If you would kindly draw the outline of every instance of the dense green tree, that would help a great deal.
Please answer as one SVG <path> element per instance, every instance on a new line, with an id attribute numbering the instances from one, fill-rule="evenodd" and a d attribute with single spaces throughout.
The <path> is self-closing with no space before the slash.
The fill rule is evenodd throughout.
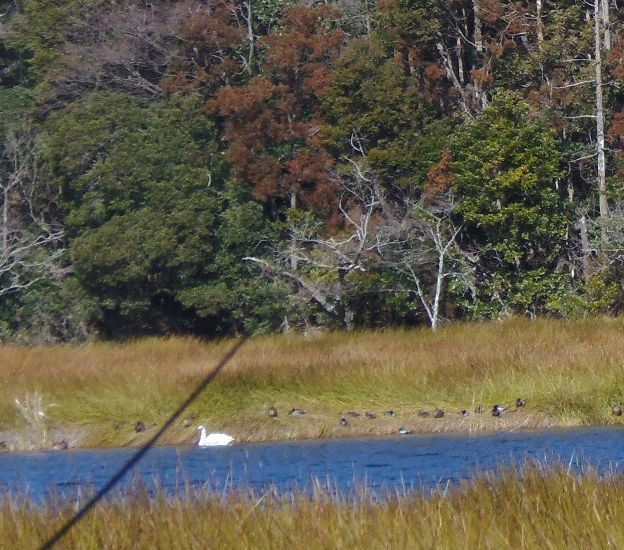
<path id="1" fill-rule="evenodd" d="M 240 270 L 244 247 L 253 247 L 269 229 L 260 208 L 228 193 L 224 186 L 227 166 L 215 140 L 214 127 L 201 113 L 201 99 L 197 97 L 175 98 L 168 102 L 149 103 L 118 95 L 94 94 L 51 119 L 48 125 L 47 153 L 53 172 L 63 184 L 66 222 L 72 236 L 70 253 L 77 278 L 100 304 L 100 330 L 114 334 L 161 331 L 192 331 L 213 334 L 245 327 L 245 320 L 239 313 L 246 305 L 249 319 L 254 318 L 253 307 L 263 308 L 263 297 L 275 304 L 275 298 L 266 287 L 256 289 L 257 300 L 253 305 L 241 295 L 248 291 L 243 280 L 251 274 Z"/>
<path id="2" fill-rule="evenodd" d="M 408 185 L 413 181 L 423 181 L 433 162 L 439 160 L 440 154 L 449 131 L 448 124 L 438 120 L 440 111 L 419 86 L 419 79 L 405 72 L 399 59 L 390 57 L 388 49 L 377 39 L 368 37 L 351 42 L 332 75 L 330 87 L 323 95 L 322 105 L 325 122 L 323 133 L 324 143 L 336 157 L 357 157 L 365 155 L 370 166 L 386 184 L 392 185 L 396 183 Z"/>
<path id="3" fill-rule="evenodd" d="M 464 227 L 464 247 L 474 250 L 479 259 L 480 274 L 476 284 L 480 300 L 490 301 L 494 309 L 499 307 L 522 312 L 524 307 L 536 302 L 539 292 L 548 294 L 552 276 L 561 280 L 561 275 L 555 273 L 559 260 L 564 258 L 568 225 L 561 188 L 562 170 L 562 157 L 555 135 L 538 120 L 532 119 L 529 107 L 514 94 L 500 93 L 475 121 L 462 127 L 454 138 L 452 150 L 452 187 L 459 201 L 456 213 Z M 520 299 L 516 293 L 530 294 Z M 544 288 L 539 288 L 538 281 L 543 281 Z M 523 305 L 517 309 L 515 301 Z"/>

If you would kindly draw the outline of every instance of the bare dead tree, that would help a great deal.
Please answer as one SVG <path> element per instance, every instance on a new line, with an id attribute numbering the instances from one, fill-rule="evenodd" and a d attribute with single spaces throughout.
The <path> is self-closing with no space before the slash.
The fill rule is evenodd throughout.
<path id="1" fill-rule="evenodd" d="M 378 263 L 385 251 L 394 245 L 395 234 L 386 228 L 393 220 L 375 177 L 366 171 L 360 163 L 348 160 L 352 167 L 352 174 L 346 177 L 336 176 L 342 190 L 339 201 L 339 209 L 342 215 L 343 228 L 330 234 L 322 223 L 309 212 L 297 211 L 293 217 L 289 232 L 289 244 L 276 251 L 272 258 L 244 257 L 245 261 L 253 262 L 261 266 L 268 276 L 276 276 L 294 283 L 304 296 L 315 302 L 327 313 L 338 318 L 347 329 L 353 328 L 353 314 L 347 302 L 347 298 L 354 285 L 353 274 L 367 272 L 374 264 Z M 298 269 L 292 270 L 293 255 Z"/>
<path id="2" fill-rule="evenodd" d="M 40 180 L 39 165 L 35 152 L 33 132 L 26 130 L 22 132 L 8 132 L 3 145 L 0 160 L 0 296 L 26 289 L 58 269 L 57 262 L 63 252 L 60 243 L 63 237 L 63 231 L 60 225 L 55 224 L 51 221 L 45 199 L 42 195 L 43 185 Z"/>
<path id="3" fill-rule="evenodd" d="M 401 244 L 395 247 L 392 254 L 386 261 L 411 284 L 404 289 L 417 296 L 427 315 L 431 327 L 434 331 L 438 328 L 441 316 L 440 307 L 445 287 L 449 280 L 461 280 L 467 287 L 471 286 L 471 271 L 470 262 L 476 259 L 460 248 L 458 240 L 462 227 L 454 222 L 453 215 L 458 203 L 452 193 L 446 192 L 415 201 L 408 197 L 405 201 L 402 222 L 394 229 L 398 234 L 393 242 Z"/>
<path id="4" fill-rule="evenodd" d="M 154 98 L 163 95 L 165 82 L 172 76 L 188 78 L 189 81 L 200 80 L 206 71 L 217 70 L 224 60 L 229 54 L 224 52 L 231 48 L 246 71 L 253 60 L 255 38 L 252 26 L 252 5 L 248 2 L 221 0 L 207 3 L 200 0 L 182 0 L 175 2 L 138 3 L 127 1 L 120 2 L 109 9 L 98 9 L 81 18 L 67 34 L 67 40 L 58 46 L 59 59 L 49 68 L 48 79 L 53 83 L 43 96 L 50 105 L 50 109 L 62 106 L 67 101 L 81 96 L 86 90 L 105 89 L 119 90 L 143 97 Z M 215 40 L 209 52 L 199 50 L 195 41 L 207 37 Z M 248 51 L 242 52 L 241 42 L 245 34 L 248 41 Z M 220 10 L 220 18 L 215 17 L 215 9 Z M 205 28 L 212 21 L 212 29 Z M 233 33 L 241 40 L 234 40 Z M 215 36 L 209 37 L 211 29 Z"/>
<path id="5" fill-rule="evenodd" d="M 579 232 L 571 241 L 568 252 L 574 269 L 573 274 L 579 272 L 582 280 L 586 282 L 593 276 L 613 269 L 624 274 L 624 205 L 615 203 L 610 209 L 608 217 L 597 216 L 593 218 L 586 212 L 582 212 L 578 226 Z"/>
<path id="6" fill-rule="evenodd" d="M 602 12 L 600 0 L 594 0 L 594 10 L 595 74 L 595 102 L 597 162 L 597 182 L 599 197 L 600 216 L 605 219 L 609 217 L 609 208 L 607 200 L 606 185 L 605 135 L 605 121 L 603 101 L 603 76 L 602 49 L 603 44 L 601 34 Z"/>
<path id="7" fill-rule="evenodd" d="M 341 18 L 344 22 L 346 27 L 352 28 L 356 33 L 370 35 L 372 31 L 375 22 L 374 17 L 375 12 L 374 7 L 374 2 L 371 0 L 336 0 L 336 5 L 341 9 Z"/>
<path id="8" fill-rule="evenodd" d="M 378 289 L 383 292 L 390 292 L 414 294 L 424 309 L 433 330 L 439 326 L 443 294 L 449 279 L 462 279 L 468 286 L 471 270 L 468 254 L 460 249 L 458 239 L 461 228 L 452 221 L 456 202 L 451 194 L 429 195 L 423 200 L 417 187 L 407 191 L 386 193 L 380 188 L 374 175 L 366 170 L 365 163 L 346 159 L 351 168 L 351 174 L 338 180 L 342 190 L 339 206 L 343 221 L 342 229 L 331 233 L 309 212 L 297 212 L 292 221 L 288 242 L 277 248 L 271 258 L 245 257 L 244 261 L 253 262 L 260 266 L 268 277 L 276 277 L 294 284 L 302 297 L 317 304 L 327 313 L 339 319 L 348 330 L 353 326 L 353 313 L 349 308 L 348 297 L 358 284 L 357 275 L 382 270 L 396 273 L 401 283 L 394 288 Z M 290 268 L 293 254 L 296 258 L 297 270 Z"/>
<path id="9" fill-rule="evenodd" d="M 167 68 L 176 55 L 178 46 L 177 33 L 182 21 L 187 18 L 190 7 L 184 3 L 167 6 L 163 5 L 145 6 L 131 4 L 126 2 L 109 11 L 99 11 L 86 21 L 85 25 L 72 34 L 71 39 L 62 45 L 63 52 L 62 61 L 57 68 L 58 74 L 51 75 L 56 80 L 55 91 L 69 97 L 80 94 L 89 89 L 109 88 L 121 90 L 145 97 L 156 97 L 163 93 L 159 83 Z"/>
<path id="10" fill-rule="evenodd" d="M 600 217 L 595 220 L 590 220 L 591 229 L 590 249 L 592 253 L 592 264 L 595 273 L 613 267 L 624 268 L 624 205 L 615 205 L 607 217 Z"/>

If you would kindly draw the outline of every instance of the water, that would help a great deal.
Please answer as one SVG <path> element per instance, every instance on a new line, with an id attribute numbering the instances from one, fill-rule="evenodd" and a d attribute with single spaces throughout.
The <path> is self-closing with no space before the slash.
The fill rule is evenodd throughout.
<path id="1" fill-rule="evenodd" d="M 161 488 L 173 494 L 186 482 L 197 488 L 206 487 L 219 491 L 238 489 L 262 492 L 274 486 L 279 493 L 313 490 L 315 480 L 331 485 L 345 495 L 355 487 L 365 486 L 381 496 L 389 492 L 419 490 L 429 491 L 451 487 L 478 474 L 524 463 L 528 459 L 544 464 L 561 463 L 579 472 L 589 465 L 604 473 L 622 473 L 624 466 L 624 431 L 617 427 L 603 427 L 527 432 L 510 432 L 481 435 L 400 436 L 389 438 L 349 440 L 330 440 L 237 445 L 217 448 L 165 447 L 151 449 L 126 481 L 126 489 L 136 473 L 153 489 L 156 479 Z M 0 455 L 0 492 L 26 493 L 40 502 L 52 491 L 70 497 L 86 487 L 100 488 L 135 451 L 125 448 L 108 450 L 85 450 L 33 452 Z"/>

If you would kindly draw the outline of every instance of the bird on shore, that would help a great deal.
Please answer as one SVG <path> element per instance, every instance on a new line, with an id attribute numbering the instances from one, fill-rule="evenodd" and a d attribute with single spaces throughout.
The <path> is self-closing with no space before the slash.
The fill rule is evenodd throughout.
<path id="1" fill-rule="evenodd" d="M 366 418 L 369 419 L 373 419 L 377 418 L 377 415 L 373 413 L 367 411 L 365 414 Z"/>
<path id="2" fill-rule="evenodd" d="M 340 421 L 340 425 L 344 427 L 348 426 L 348 422 L 343 416 Z"/>
<path id="3" fill-rule="evenodd" d="M 426 411 L 422 411 L 422 409 L 418 414 L 419 417 L 424 418 L 430 417 L 430 413 Z"/>
<path id="4" fill-rule="evenodd" d="M 401 427 L 400 429 L 399 427 L 398 433 L 402 435 L 408 435 L 413 433 L 412 430 L 404 429 L 406 428 Z"/>
<path id="5" fill-rule="evenodd" d="M 441 409 L 437 408 L 434 412 L 434 418 L 438 419 L 444 417 L 445 412 Z"/>
<path id="6" fill-rule="evenodd" d="M 299 408 L 292 408 L 290 412 L 288 414 L 291 416 L 301 416 L 306 414 L 306 413 L 305 409 Z"/>
<path id="7" fill-rule="evenodd" d="M 492 416 L 499 417 L 503 413 L 508 410 L 508 408 L 497 404 L 493 406 L 492 411 Z"/>
<path id="8" fill-rule="evenodd" d="M 394 410 L 389 410 L 385 412 L 384 411 L 384 415 L 390 417 L 396 417 L 396 414 Z"/>
<path id="9" fill-rule="evenodd" d="M 361 414 L 355 411 L 348 411 L 347 414 L 348 415 L 355 418 L 356 417 L 360 417 L 361 415 Z"/>
<path id="10" fill-rule="evenodd" d="M 233 437 L 226 434 L 220 433 L 213 433 L 207 434 L 204 426 L 199 426 L 198 428 L 201 432 L 200 439 L 197 446 L 203 447 L 220 446 L 224 446 L 228 445 L 234 441 Z"/>
<path id="11" fill-rule="evenodd" d="M 474 412 L 478 414 L 481 414 L 485 412 L 485 407 L 484 409 L 483 405 L 479 405 L 475 408 Z"/>
<path id="12" fill-rule="evenodd" d="M 0 453 L 9 452 L 9 448 L 6 442 L 4 441 L 0 441 Z"/>
<path id="13" fill-rule="evenodd" d="M 140 433 L 145 431 L 146 427 L 144 422 L 139 420 L 135 425 L 135 431 L 136 433 Z"/>
<path id="14" fill-rule="evenodd" d="M 188 428 L 191 427 L 194 422 L 195 418 L 191 416 L 192 417 L 188 417 L 183 420 L 183 424 L 184 428 Z"/>
<path id="15" fill-rule="evenodd" d="M 69 446 L 67 441 L 64 439 L 61 440 L 56 442 L 51 447 L 55 450 L 67 450 Z"/>
<path id="16" fill-rule="evenodd" d="M 612 408 L 612 414 L 616 416 L 622 416 L 622 407 L 619 405 L 614 405 Z"/>
<path id="17" fill-rule="evenodd" d="M 458 413 L 462 416 L 468 416 L 469 414 L 469 413 L 465 408 Z"/>
<path id="18" fill-rule="evenodd" d="M 271 406 L 268 410 L 268 416 L 272 418 L 276 418 L 278 416 L 278 412 L 275 406 Z"/>
<path id="19" fill-rule="evenodd" d="M 516 401 L 516 407 L 524 407 L 526 404 L 526 400 L 522 398 L 518 398 Z"/>

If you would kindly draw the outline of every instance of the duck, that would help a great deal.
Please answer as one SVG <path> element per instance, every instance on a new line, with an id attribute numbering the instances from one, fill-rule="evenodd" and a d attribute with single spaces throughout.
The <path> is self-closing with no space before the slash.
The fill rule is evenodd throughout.
<path id="1" fill-rule="evenodd" d="M 365 414 L 366 418 L 371 419 L 373 419 L 377 418 L 377 415 L 373 413 L 369 412 L 366 412 Z"/>
<path id="2" fill-rule="evenodd" d="M 480 404 L 475 408 L 474 412 L 478 414 L 481 414 L 485 412 L 485 408 Z"/>
<path id="3" fill-rule="evenodd" d="M 197 428 L 201 431 L 200 439 L 197 446 L 203 447 L 220 446 L 224 446 L 228 445 L 234 441 L 233 437 L 229 435 L 221 433 L 213 433 L 207 434 L 204 426 L 202 425 Z"/>
<path id="4" fill-rule="evenodd" d="M 437 408 L 434 412 L 434 418 L 439 419 L 439 418 L 443 418 L 445 413 L 444 412 L 442 409 Z"/>
<path id="5" fill-rule="evenodd" d="M 348 415 L 355 418 L 361 416 L 361 414 L 355 411 L 348 411 L 347 414 Z"/>
<path id="6" fill-rule="evenodd" d="M 67 441 L 64 439 L 61 440 L 56 442 L 51 447 L 55 450 L 67 450 L 69 446 Z"/>
<path id="7" fill-rule="evenodd" d="M 459 414 L 460 415 L 466 417 L 464 416 L 469 416 L 469 412 L 465 409 L 464 409 L 460 411 Z"/>
<path id="8" fill-rule="evenodd" d="M 516 407 L 524 407 L 526 404 L 526 400 L 522 398 L 518 398 L 516 401 Z"/>
<path id="9" fill-rule="evenodd" d="M 306 413 L 305 409 L 297 408 L 292 408 L 290 412 L 288 414 L 292 416 L 301 416 L 305 414 L 307 414 Z"/>
<path id="10" fill-rule="evenodd" d="M 385 412 L 384 411 L 384 415 L 390 417 L 396 417 L 396 414 L 394 410 L 389 410 Z"/>
<path id="11" fill-rule="evenodd" d="M 344 427 L 348 426 L 348 422 L 343 416 L 340 421 L 340 425 Z"/>
<path id="12" fill-rule="evenodd" d="M 183 420 L 183 424 L 184 428 L 188 428 L 192 426 L 194 419 L 194 417 L 188 417 Z"/>
<path id="13" fill-rule="evenodd" d="M 275 406 L 271 406 L 268 410 L 268 416 L 271 418 L 275 418 L 278 416 L 278 412 Z"/>
<path id="14" fill-rule="evenodd" d="M 412 430 L 404 429 L 406 428 L 401 427 L 400 429 L 399 427 L 398 433 L 402 435 L 408 435 L 413 433 Z"/>
<path id="15" fill-rule="evenodd" d="M 146 427 L 144 422 L 139 420 L 135 425 L 135 431 L 136 433 L 140 433 L 145 431 Z"/>
<path id="16" fill-rule="evenodd" d="M 430 413 L 426 411 L 420 411 L 418 414 L 419 417 L 424 418 L 430 417 Z"/>
<path id="17" fill-rule="evenodd" d="M 615 405 L 612 407 L 612 411 L 613 415 L 618 416 L 622 416 L 622 407 L 619 405 Z"/>
<path id="18" fill-rule="evenodd" d="M 493 406 L 492 411 L 492 416 L 498 417 L 503 413 L 508 410 L 508 408 L 504 406 L 497 404 Z"/>

